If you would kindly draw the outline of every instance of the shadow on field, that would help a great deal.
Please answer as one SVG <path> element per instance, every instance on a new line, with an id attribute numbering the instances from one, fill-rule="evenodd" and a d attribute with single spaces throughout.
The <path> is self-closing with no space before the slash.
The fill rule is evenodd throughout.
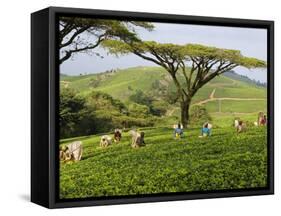
<path id="1" fill-rule="evenodd" d="M 63 139 L 63 141 L 60 141 L 60 144 L 65 144 L 70 142 L 79 141 L 77 140 L 82 141 L 83 141 L 90 138 L 92 135 L 86 135 L 88 136 L 77 137 L 73 138 Z"/>
<path id="2" fill-rule="evenodd" d="M 83 157 L 81 160 L 82 161 L 84 161 L 90 158 L 94 158 L 92 157 L 99 155 L 97 154 L 91 153 L 93 154 L 88 154 L 88 155 Z M 100 154 L 101 154 L 101 153 L 100 152 Z"/>
<path id="3" fill-rule="evenodd" d="M 84 161 L 88 159 L 93 158 L 95 157 L 96 158 L 109 156 L 107 155 L 110 153 L 112 154 L 112 152 L 111 152 L 107 153 L 109 152 L 104 151 L 100 151 L 98 152 L 97 151 L 89 153 L 83 157 L 82 156 L 82 160 L 80 161 Z"/>

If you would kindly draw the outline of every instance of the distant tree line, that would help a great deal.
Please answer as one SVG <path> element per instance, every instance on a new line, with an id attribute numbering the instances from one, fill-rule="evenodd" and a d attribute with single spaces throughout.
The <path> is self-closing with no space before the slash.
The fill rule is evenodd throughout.
<path id="1" fill-rule="evenodd" d="M 239 74 L 233 71 L 229 71 L 224 74 L 226 77 L 233 78 L 236 80 L 238 80 L 246 82 L 250 84 L 257 85 L 255 86 L 265 87 L 265 88 L 267 87 L 267 83 L 266 82 L 262 82 L 258 80 L 251 79 L 248 77 L 244 75 Z"/>

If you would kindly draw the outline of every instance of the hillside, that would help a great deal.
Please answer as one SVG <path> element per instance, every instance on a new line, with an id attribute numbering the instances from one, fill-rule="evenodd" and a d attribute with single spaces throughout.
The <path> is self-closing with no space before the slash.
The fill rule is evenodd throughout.
<path id="1" fill-rule="evenodd" d="M 244 75 L 237 74 L 237 73 L 233 71 L 228 71 L 230 72 L 226 72 L 225 71 L 224 76 L 237 80 L 245 82 L 250 84 L 253 85 L 264 87 L 268 86 L 267 85 L 266 83 L 254 80 L 251 79 Z"/>
<path id="2" fill-rule="evenodd" d="M 172 94 L 175 92 L 175 88 L 172 83 L 168 74 L 161 67 L 136 67 L 114 71 L 101 73 L 76 76 L 61 76 L 61 85 L 64 87 L 69 87 L 77 90 L 80 94 L 85 95 L 89 93 L 93 90 L 107 93 L 113 97 L 122 101 L 126 102 L 130 96 L 138 90 L 140 90 L 155 97 L 160 100 L 165 100 L 162 96 L 168 93 Z M 228 73 L 227 76 L 222 75 L 216 78 L 199 90 L 193 99 L 193 104 L 198 104 L 205 105 L 210 112 L 239 112 L 243 113 L 265 111 L 266 109 L 266 88 L 256 85 L 250 82 L 241 80 L 235 76 L 230 77 Z M 175 112 L 178 106 L 175 106 Z"/>

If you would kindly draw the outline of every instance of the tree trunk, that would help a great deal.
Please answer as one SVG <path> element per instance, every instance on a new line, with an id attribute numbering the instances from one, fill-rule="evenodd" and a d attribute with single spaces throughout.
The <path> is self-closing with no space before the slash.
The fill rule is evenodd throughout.
<path id="1" fill-rule="evenodd" d="M 186 128 L 189 122 L 189 110 L 191 102 L 191 100 L 189 99 L 186 100 L 181 102 L 181 122 L 184 128 Z"/>

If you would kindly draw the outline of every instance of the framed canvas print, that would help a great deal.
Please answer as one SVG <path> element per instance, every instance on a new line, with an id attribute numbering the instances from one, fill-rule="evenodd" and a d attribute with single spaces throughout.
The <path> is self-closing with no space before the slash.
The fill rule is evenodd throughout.
<path id="1" fill-rule="evenodd" d="M 31 181 L 31 201 L 50 208 L 194 199 L 273 194 L 273 139 L 274 115 L 273 111 L 274 33 L 274 21 L 221 18 L 97 10 L 50 7 L 33 13 L 31 17 L 31 60 L 32 106 Z"/>

